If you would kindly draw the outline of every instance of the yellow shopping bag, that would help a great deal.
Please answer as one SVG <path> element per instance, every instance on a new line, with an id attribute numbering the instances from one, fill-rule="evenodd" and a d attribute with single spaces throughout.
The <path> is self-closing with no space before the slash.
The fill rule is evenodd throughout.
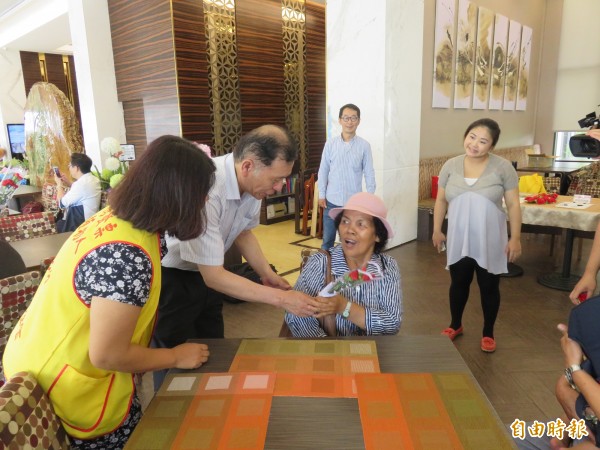
<path id="1" fill-rule="evenodd" d="M 519 182 L 519 192 L 522 193 L 533 194 L 546 193 L 542 177 L 539 174 L 535 173 L 531 175 L 524 175 L 520 177 Z"/>

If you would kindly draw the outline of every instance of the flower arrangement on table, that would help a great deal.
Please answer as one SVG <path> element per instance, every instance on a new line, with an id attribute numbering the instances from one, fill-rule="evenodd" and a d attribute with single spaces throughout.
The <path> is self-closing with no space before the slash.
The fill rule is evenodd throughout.
<path id="1" fill-rule="evenodd" d="M 380 266 L 375 263 L 369 262 L 367 266 L 362 268 L 352 270 L 347 272 L 336 279 L 323 288 L 318 295 L 324 297 L 330 297 L 335 295 L 345 289 L 355 287 L 378 279 L 384 277 Z"/>
<path id="2" fill-rule="evenodd" d="M 19 185 L 26 183 L 27 171 L 23 167 L 17 166 L 18 167 L 9 166 L 0 170 L 0 207 L 5 207 L 14 194 Z"/>
<path id="3" fill-rule="evenodd" d="M 555 203 L 558 196 L 558 194 L 554 193 L 543 193 L 539 194 L 527 196 L 524 199 L 525 202 L 529 203 L 546 204 Z"/>
<path id="4" fill-rule="evenodd" d="M 100 172 L 95 165 L 93 173 L 100 181 L 102 190 L 107 190 L 116 187 L 121 180 L 128 169 L 128 164 L 120 160 L 119 158 L 124 153 L 119 142 L 115 138 L 107 137 L 102 140 L 100 146 L 102 151 L 109 156 L 104 161 L 104 169 Z"/>

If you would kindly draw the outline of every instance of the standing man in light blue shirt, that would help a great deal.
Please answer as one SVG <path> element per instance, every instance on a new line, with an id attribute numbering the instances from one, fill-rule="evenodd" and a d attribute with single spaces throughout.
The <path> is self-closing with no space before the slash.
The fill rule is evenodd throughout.
<path id="1" fill-rule="evenodd" d="M 336 233 L 334 220 L 329 217 L 329 211 L 334 208 L 338 208 L 345 204 L 350 197 L 356 193 L 362 191 L 362 180 L 364 175 L 367 192 L 374 193 L 376 189 L 376 183 L 370 144 L 364 139 L 356 135 L 356 131 L 360 123 L 360 110 L 355 104 L 346 104 L 339 109 L 339 122 L 342 127 L 342 134 L 329 139 L 325 145 L 318 174 L 319 206 L 325 209 L 323 215 L 323 238 L 322 249 L 329 250 L 334 244 Z"/>

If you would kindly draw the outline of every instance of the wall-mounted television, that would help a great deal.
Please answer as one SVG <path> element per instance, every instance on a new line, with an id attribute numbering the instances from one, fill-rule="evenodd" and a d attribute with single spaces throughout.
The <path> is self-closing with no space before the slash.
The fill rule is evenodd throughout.
<path id="1" fill-rule="evenodd" d="M 7 124 L 8 135 L 10 150 L 13 157 L 22 158 L 26 148 L 25 143 L 25 135 L 24 124 Z"/>

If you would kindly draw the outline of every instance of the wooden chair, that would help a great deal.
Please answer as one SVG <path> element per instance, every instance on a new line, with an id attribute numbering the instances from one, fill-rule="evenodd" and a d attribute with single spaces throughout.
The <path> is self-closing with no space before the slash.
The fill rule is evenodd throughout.
<path id="1" fill-rule="evenodd" d="M 303 190 L 304 196 L 302 214 L 302 235 L 309 235 L 308 226 L 309 213 L 312 209 L 314 193 L 315 175 L 316 174 L 312 174 L 309 179 L 304 182 L 304 186 Z"/>
<path id="2" fill-rule="evenodd" d="M 3 368 L 1 360 L 9 337 L 16 325 L 18 321 L 30 304 L 42 278 L 40 272 L 36 271 L 32 271 L 22 274 L 5 278 L 0 280 L 0 301 L 2 309 L 0 316 L 0 375 L 3 379 Z"/>
<path id="3" fill-rule="evenodd" d="M 0 448 L 13 449 L 20 449 L 24 448 L 61 450 L 70 448 L 68 436 L 44 391 L 35 378 L 29 372 L 18 372 L 0 389 L 0 414 L 3 418 L 0 422 Z"/>
<path id="4" fill-rule="evenodd" d="M 24 214 L 6 217 L 0 217 L 0 238 L 9 242 L 27 239 L 34 237 L 49 235 L 57 233 L 54 215 L 50 212 L 45 211 L 40 213 Z"/>

